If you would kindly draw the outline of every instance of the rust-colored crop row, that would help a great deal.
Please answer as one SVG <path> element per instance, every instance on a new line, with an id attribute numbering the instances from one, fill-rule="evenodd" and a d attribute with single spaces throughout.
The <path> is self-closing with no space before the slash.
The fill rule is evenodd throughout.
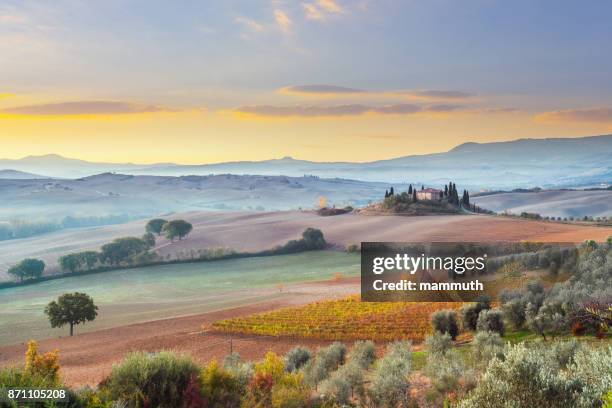
<path id="1" fill-rule="evenodd" d="M 444 309 L 459 309 L 463 303 L 453 302 L 387 302 L 381 303 L 361 302 L 358 297 L 351 297 L 342 300 L 324 301 L 297 307 L 285 308 L 269 312 L 250 315 L 250 316 L 219 321 L 212 325 L 215 330 L 228 333 L 309 338 L 328 340 L 376 340 L 380 341 L 405 340 L 421 341 L 431 332 L 430 319 L 431 313 Z"/>

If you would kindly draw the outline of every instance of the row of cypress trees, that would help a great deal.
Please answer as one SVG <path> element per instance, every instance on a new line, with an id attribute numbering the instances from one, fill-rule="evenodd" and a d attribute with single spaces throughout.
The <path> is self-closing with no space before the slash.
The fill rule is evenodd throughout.
<path id="1" fill-rule="evenodd" d="M 463 190 L 463 194 L 461 199 L 459 199 L 457 188 L 455 183 L 449 181 L 449 184 L 444 186 L 444 190 L 443 197 L 447 199 L 449 203 L 453 204 L 457 206 L 462 205 L 470 209 L 470 202 L 469 193 L 467 190 Z M 417 202 L 417 189 L 410 184 L 407 193 L 411 198 L 413 202 Z M 389 187 L 391 188 L 385 191 L 385 198 L 387 198 L 395 195 L 394 187 Z M 422 184 L 421 191 L 424 187 Z"/>

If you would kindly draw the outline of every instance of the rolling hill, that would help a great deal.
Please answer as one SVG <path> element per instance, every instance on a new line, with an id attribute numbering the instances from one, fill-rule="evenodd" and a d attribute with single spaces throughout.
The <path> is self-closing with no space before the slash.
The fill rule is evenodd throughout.
<path id="1" fill-rule="evenodd" d="M 320 228 L 329 244 L 340 247 L 367 241 L 394 242 L 421 241 L 425 242 L 472 241 L 519 241 L 524 240 L 558 242 L 578 242 L 588 239 L 604 240 L 612 234 L 612 227 L 597 227 L 482 215 L 458 215 L 406 217 L 382 215 L 364 215 L 352 213 L 329 217 L 318 216 L 314 211 L 248 212 L 195 212 L 168 215 L 168 219 L 182 218 L 193 224 L 194 229 L 187 239 L 171 242 L 161 236 L 157 240 L 155 251 L 163 257 L 189 256 L 192 252 L 205 248 L 232 248 L 239 251 L 258 251 L 272 248 L 299 237 L 306 227 Z M 59 256 L 82 250 L 98 250 L 104 244 L 118 237 L 139 236 L 145 232 L 146 219 L 123 224 L 98 227 L 69 229 L 27 238 L 0 242 L 0 281 L 8 280 L 7 269 L 24 258 L 32 257 L 44 260 L 47 265 L 46 273 L 59 273 L 57 262 Z"/>
<path id="2" fill-rule="evenodd" d="M 612 190 L 586 191 L 560 190 L 548 191 L 544 190 L 537 192 L 512 192 L 495 194 L 478 197 L 472 197 L 471 201 L 482 207 L 498 212 L 506 211 L 516 214 L 523 212 L 537 213 L 543 216 L 562 217 L 579 217 L 590 216 L 595 217 L 612 216 Z"/>
<path id="3" fill-rule="evenodd" d="M 42 179 L 47 177 L 35 174 L 20 171 L 9 169 L 0 169 L 0 179 L 11 179 L 15 180 L 22 179 Z"/>
<path id="4" fill-rule="evenodd" d="M 0 221 L 21 220 L 45 220 L 56 221 L 66 216 L 86 217 L 92 216 L 126 215 L 132 218 L 150 216 L 162 213 L 198 210 L 250 210 L 255 211 L 312 208 L 318 205 L 320 196 L 326 197 L 330 204 L 360 206 L 379 200 L 383 197 L 387 184 L 340 179 L 324 179 L 312 176 L 305 177 L 224 175 L 172 177 L 168 176 L 137 176 L 120 174 L 104 173 L 98 175 L 70 180 L 33 179 L 23 180 L 0 180 Z"/>

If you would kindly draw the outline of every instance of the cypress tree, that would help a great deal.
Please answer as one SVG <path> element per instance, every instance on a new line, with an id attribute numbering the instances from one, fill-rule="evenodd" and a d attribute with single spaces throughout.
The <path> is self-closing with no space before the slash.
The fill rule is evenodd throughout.
<path id="1" fill-rule="evenodd" d="M 414 189 L 412 193 L 412 202 L 415 203 L 417 202 L 417 198 L 416 189 Z"/>
<path id="2" fill-rule="evenodd" d="M 393 196 L 394 194 L 394 189 L 395 188 L 391 187 L 389 193 L 390 196 Z"/>
<path id="3" fill-rule="evenodd" d="M 388 190 L 385 190 L 385 196 L 383 197 L 388 198 L 389 196 Z"/>
<path id="4" fill-rule="evenodd" d="M 448 185 L 445 185 L 444 188 L 444 197 L 448 197 Z"/>
<path id="5" fill-rule="evenodd" d="M 411 195 L 413 191 L 413 188 L 411 184 L 410 183 L 408 190 L 408 194 Z"/>

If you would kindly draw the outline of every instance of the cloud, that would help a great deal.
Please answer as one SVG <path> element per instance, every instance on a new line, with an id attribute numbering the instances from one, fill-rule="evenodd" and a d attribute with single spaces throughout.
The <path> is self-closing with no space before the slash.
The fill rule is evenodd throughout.
<path id="1" fill-rule="evenodd" d="M 306 13 L 306 18 L 308 19 L 321 21 L 326 19 L 329 15 L 334 14 L 338 14 L 343 12 L 343 8 L 334 0 L 319 0 L 315 3 L 302 3 L 303 7 Z"/>
<path id="2" fill-rule="evenodd" d="M 338 13 L 342 12 L 342 8 L 341 7 L 336 1 L 332 0 L 318 0 L 318 5 L 323 9 L 329 13 Z"/>
<path id="3" fill-rule="evenodd" d="M 279 9 L 275 9 L 277 10 L 274 10 L 274 15 L 276 22 L 278 26 L 282 31 L 286 33 L 290 32 L 292 25 L 292 21 L 288 15 L 283 11 Z"/>
<path id="4" fill-rule="evenodd" d="M 437 104 L 439 105 L 434 105 L 428 106 L 426 110 L 429 112 L 436 113 L 440 113 L 453 112 L 462 109 L 463 107 L 459 105 L 441 104 Z"/>
<path id="5" fill-rule="evenodd" d="M 602 123 L 612 123 L 612 108 L 608 107 L 599 107 L 595 108 L 575 109 L 544 112 L 535 116 L 535 120 L 546 122 L 579 122 Z"/>
<path id="6" fill-rule="evenodd" d="M 466 99 L 473 97 L 475 95 L 468 93 L 459 91 L 447 90 L 408 90 L 406 91 L 397 91 L 398 94 L 404 95 L 418 99 L 428 99 L 432 100 L 449 99 L 453 100 Z"/>
<path id="7" fill-rule="evenodd" d="M 5 99 L 7 99 L 15 96 L 14 94 L 8 93 L 0 93 L 0 100 Z"/>
<path id="8" fill-rule="evenodd" d="M 279 92 L 285 94 L 310 95 L 339 95 L 356 94 L 367 93 L 367 91 L 360 89 L 339 86 L 331 85 L 325 85 L 309 85 L 291 86 L 285 87 L 280 89 Z"/>
<path id="9" fill-rule="evenodd" d="M 258 32 L 263 32 L 265 29 L 263 25 L 251 19 L 243 17 L 235 17 L 234 21 L 247 27 L 253 31 Z"/>
<path id="10" fill-rule="evenodd" d="M 5 113 L 23 115 L 38 115 L 42 116 L 55 115 L 103 115 L 148 113 L 163 112 L 172 112 L 173 110 L 168 108 L 152 105 L 113 101 L 74 101 L 72 102 L 67 102 L 31 105 L 8 108 L 0 110 L 1 113 Z"/>
<path id="11" fill-rule="evenodd" d="M 429 112 L 431 108 L 410 104 L 397 104 L 378 106 L 371 106 L 360 104 L 348 104 L 346 105 L 324 106 L 307 105 L 285 106 L 259 105 L 243 106 L 234 110 L 235 113 L 263 117 L 283 118 L 284 117 L 304 117 L 308 118 L 317 117 L 331 117 L 358 116 L 366 114 L 397 115 L 415 114 L 421 112 Z"/>
<path id="12" fill-rule="evenodd" d="M 459 101 L 468 100 L 476 95 L 465 92 L 449 90 L 368 90 L 332 85 L 326 85 L 311 85 L 289 86 L 280 89 L 279 93 L 301 95 L 336 96 L 340 97 L 349 94 L 361 94 L 370 96 L 387 97 L 407 97 L 413 99 L 435 101 Z"/>
<path id="13" fill-rule="evenodd" d="M 307 19 L 316 20 L 323 20 L 326 18 L 325 17 L 322 11 L 315 5 L 311 3 L 305 3 L 304 2 L 303 7 L 306 13 L 306 17 Z"/>

